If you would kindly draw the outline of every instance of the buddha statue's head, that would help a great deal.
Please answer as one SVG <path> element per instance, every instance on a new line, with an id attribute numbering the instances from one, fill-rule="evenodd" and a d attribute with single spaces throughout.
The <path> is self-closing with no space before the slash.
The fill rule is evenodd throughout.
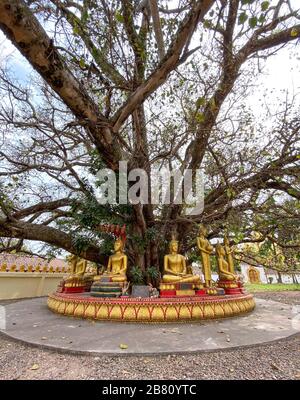
<path id="1" fill-rule="evenodd" d="M 178 251 L 178 241 L 174 239 L 173 238 L 170 242 L 169 247 L 171 253 L 177 253 Z"/>
<path id="2" fill-rule="evenodd" d="M 199 230 L 199 235 L 202 236 L 206 237 L 207 233 L 207 230 L 204 225 L 200 225 Z"/>
<path id="3" fill-rule="evenodd" d="M 119 252 L 118 251 L 122 252 L 123 250 L 123 241 L 121 239 L 117 239 L 114 244 L 114 248 L 115 252 Z"/>

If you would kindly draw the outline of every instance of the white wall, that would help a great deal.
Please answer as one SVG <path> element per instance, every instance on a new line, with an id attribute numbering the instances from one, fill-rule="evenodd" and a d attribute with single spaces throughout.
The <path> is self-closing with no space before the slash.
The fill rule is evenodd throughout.
<path id="1" fill-rule="evenodd" d="M 272 283 L 278 283 L 278 275 L 277 273 L 267 274 L 266 273 L 264 268 L 260 266 L 259 267 L 255 267 L 259 272 L 260 273 L 260 277 L 261 283 L 269 283 L 268 278 L 272 276 L 273 280 Z M 243 277 L 244 281 L 244 282 L 249 283 L 248 270 L 250 266 L 248 264 L 242 263 L 241 264 L 241 273 Z M 282 283 L 291 284 L 293 283 L 293 279 L 291 275 L 282 273 L 281 275 Z M 300 274 L 299 272 L 296 276 L 298 283 L 300 283 Z"/>

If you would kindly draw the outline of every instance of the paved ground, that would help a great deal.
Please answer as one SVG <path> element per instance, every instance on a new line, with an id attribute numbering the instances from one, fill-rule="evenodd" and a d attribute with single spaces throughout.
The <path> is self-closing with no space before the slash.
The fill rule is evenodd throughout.
<path id="1" fill-rule="evenodd" d="M 249 348 L 244 348 L 190 355 L 179 355 L 148 357 L 138 356 L 122 357 L 116 356 L 112 357 L 104 356 L 80 356 L 61 354 L 51 351 L 42 350 L 17 343 L 6 338 L 0 337 L 0 379 L 111 379 L 115 378 L 136 379 L 255 379 L 300 379 L 300 334 L 278 342 Z M 286 297 L 288 303 L 300 304 L 300 293 L 290 293 Z M 272 297 L 277 300 L 277 293 Z M 272 294 L 268 293 L 270 299 Z"/>
<path id="2" fill-rule="evenodd" d="M 169 354 L 216 350 L 264 343 L 284 338 L 300 332 L 300 322 L 295 318 L 296 314 L 293 306 L 269 300 L 257 299 L 255 311 L 239 317 L 207 321 L 199 323 L 169 324 L 144 324 L 108 322 L 95 322 L 87 320 L 66 317 L 52 312 L 47 307 L 46 298 L 38 298 L 18 302 L 4 306 L 6 326 L 0 327 L 8 335 L 14 338 L 37 345 L 66 351 L 90 353 L 97 355 L 117 355 L 132 354 L 136 355 Z M 121 348 L 125 343 L 126 349 Z"/>

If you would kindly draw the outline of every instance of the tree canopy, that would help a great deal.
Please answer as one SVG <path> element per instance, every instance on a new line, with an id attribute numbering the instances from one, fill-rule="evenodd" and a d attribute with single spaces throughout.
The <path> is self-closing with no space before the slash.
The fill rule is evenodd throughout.
<path id="1" fill-rule="evenodd" d="M 299 12 L 289 0 L 182 0 L 178 1 L 152 0 L 82 0 L 0 0 L 0 29 L 33 68 L 29 82 L 18 78 L 8 62 L 1 65 L 0 78 L 1 103 L 0 110 L 0 237 L 15 239 L 3 241 L 3 248 L 22 248 L 24 240 L 43 241 L 53 249 L 64 249 L 96 262 L 102 262 L 109 251 L 110 238 L 98 230 L 99 223 L 126 224 L 128 232 L 127 249 L 131 264 L 145 268 L 157 266 L 171 232 L 175 232 L 185 251 L 192 251 L 199 222 L 210 226 L 210 237 L 218 237 L 227 230 L 234 244 L 256 241 L 252 232 L 259 232 L 261 241 L 267 238 L 280 245 L 299 249 L 299 153 L 299 93 L 280 98 L 276 109 L 257 97 L 259 119 L 245 102 L 266 60 L 284 48 L 292 50 L 298 45 L 300 35 Z M 100 168 L 108 167 L 117 172 L 121 160 L 127 160 L 130 168 L 142 168 L 149 173 L 154 168 L 201 169 L 205 176 L 204 211 L 198 215 L 187 216 L 185 205 L 172 204 L 100 205 L 96 195 L 99 184 L 96 174 Z"/>

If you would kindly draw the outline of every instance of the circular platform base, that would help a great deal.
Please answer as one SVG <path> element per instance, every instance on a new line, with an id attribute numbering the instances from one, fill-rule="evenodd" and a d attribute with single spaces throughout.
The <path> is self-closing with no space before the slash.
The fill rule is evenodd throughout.
<path id="1" fill-rule="evenodd" d="M 255 307 L 255 303 L 252 294 L 245 294 L 216 296 L 164 298 L 97 298 L 91 297 L 88 293 L 82 294 L 76 294 L 54 293 L 48 297 L 48 307 L 54 312 L 65 315 L 102 321 L 133 322 L 144 323 L 191 322 L 235 316 L 252 311 Z"/>
<path id="2" fill-rule="evenodd" d="M 77 354 L 106 355 L 138 355 L 143 356 L 148 355 L 179 354 L 230 349 L 238 347 L 258 345 L 268 342 L 286 338 L 300 331 L 300 319 L 299 310 L 290 305 L 268 300 L 256 299 L 256 306 L 254 311 L 246 315 L 235 318 L 225 318 L 218 320 L 208 320 L 196 323 L 176 324 L 139 324 L 111 322 L 101 322 L 67 317 L 51 312 L 47 307 L 47 301 L 45 297 L 36 299 L 26 300 L 0 307 L 0 332 L 13 339 L 32 345 L 57 351 Z M 128 345 L 126 349 L 120 347 L 121 343 Z"/>

